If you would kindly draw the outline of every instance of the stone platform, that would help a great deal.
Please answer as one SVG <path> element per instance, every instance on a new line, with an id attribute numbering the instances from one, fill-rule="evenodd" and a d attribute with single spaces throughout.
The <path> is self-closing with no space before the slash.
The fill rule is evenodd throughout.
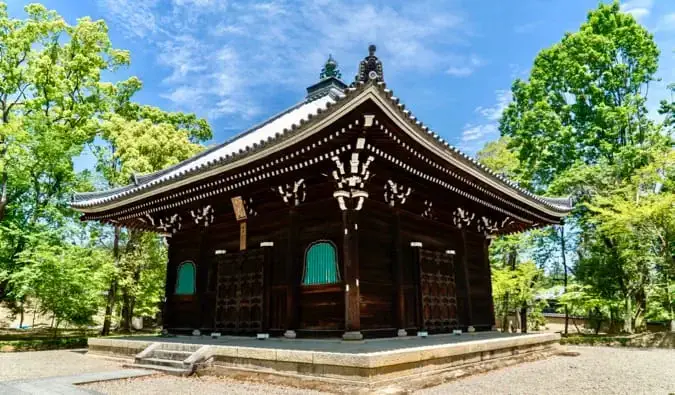
<path id="1" fill-rule="evenodd" d="M 167 373 L 190 374 L 196 371 L 207 374 L 243 374 L 273 376 L 361 387 L 372 387 L 393 384 L 404 387 L 417 387 L 436 384 L 449 379 L 549 356 L 558 353 L 560 335 L 552 333 L 530 334 L 504 334 L 497 332 L 479 332 L 459 335 L 432 335 L 426 338 L 409 337 L 348 342 L 336 340 L 282 339 L 272 338 L 265 340 L 226 336 L 215 339 L 205 336 L 104 338 L 89 338 L 89 353 L 136 360 L 134 366 L 149 368 L 153 365 L 170 369 Z"/>

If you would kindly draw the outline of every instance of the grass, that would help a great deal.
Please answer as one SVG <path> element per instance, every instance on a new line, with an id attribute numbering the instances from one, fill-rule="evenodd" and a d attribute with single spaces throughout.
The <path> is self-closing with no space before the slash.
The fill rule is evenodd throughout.
<path id="1" fill-rule="evenodd" d="M 67 349 L 82 348 L 87 346 L 87 337 L 63 337 L 59 338 L 41 338 L 33 339 L 11 340 L 0 340 L 0 352 L 38 351 L 48 350 Z"/>
<path id="2" fill-rule="evenodd" d="M 561 337 L 561 344 L 599 346 L 624 347 L 655 348 L 675 349 L 675 333 L 665 332 L 646 332 L 632 335 L 611 335 L 605 334 L 601 335 L 579 334 L 572 334 Z"/>
<path id="3" fill-rule="evenodd" d="M 0 353 L 7 352 L 34 351 L 65 349 L 83 348 L 87 347 L 87 339 L 90 337 L 99 337 L 99 330 L 73 329 L 61 329 L 55 330 L 48 327 L 41 328 L 23 329 L 6 329 L 0 328 Z M 109 337 L 148 336 L 160 334 L 155 330 L 148 330 L 131 333 L 114 333 Z"/>

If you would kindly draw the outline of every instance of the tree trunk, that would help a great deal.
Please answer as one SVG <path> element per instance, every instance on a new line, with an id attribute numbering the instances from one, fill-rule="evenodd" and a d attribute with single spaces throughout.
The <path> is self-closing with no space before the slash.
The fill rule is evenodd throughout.
<path id="1" fill-rule="evenodd" d="M 508 319 L 510 310 L 510 305 L 509 301 L 510 297 L 508 290 L 504 295 L 504 306 L 503 313 L 502 326 L 503 332 L 506 332 L 508 328 Z M 515 249 L 511 249 L 508 254 L 507 263 L 511 270 L 515 270 L 516 266 L 517 256 L 517 252 Z"/>
<path id="2" fill-rule="evenodd" d="M 1 183 L 0 188 L 0 222 L 2 221 L 5 215 L 6 208 L 7 204 L 7 191 L 8 175 L 6 170 L 3 171 L 0 183 Z"/>
<path id="3" fill-rule="evenodd" d="M 110 334 L 112 318 L 117 290 L 117 273 L 115 272 L 112 277 L 108 291 L 104 321 L 101 333 L 102 336 L 106 336 Z M 121 234 L 121 227 L 117 224 L 114 229 L 113 254 L 115 270 L 119 267 L 119 259 L 120 255 L 119 250 L 119 245 Z"/>
<path id="4" fill-rule="evenodd" d="M 527 325 L 527 306 L 525 305 L 524 304 L 521 308 L 520 318 L 521 320 L 520 326 L 521 324 L 521 333 L 527 333 L 528 328 Z"/>
<path id="5" fill-rule="evenodd" d="M 564 293 L 568 292 L 567 291 L 568 281 L 568 270 L 566 260 L 565 236 L 564 229 L 564 224 L 561 224 L 560 227 L 561 253 L 562 261 L 564 272 Z M 569 311 L 567 305 L 565 305 L 564 312 L 565 316 L 564 333 L 566 335 L 568 334 L 569 316 Z"/>
<path id="6" fill-rule="evenodd" d="M 632 314 L 632 310 L 631 295 L 627 294 L 625 298 L 625 302 L 624 325 L 624 332 L 629 333 L 633 333 L 632 322 L 633 317 Z"/>
<path id="7" fill-rule="evenodd" d="M 124 267 L 126 274 L 133 273 L 130 279 L 132 281 L 127 281 L 127 286 L 122 288 L 123 301 L 121 319 L 121 330 L 128 333 L 132 332 L 132 321 L 136 297 L 135 296 L 133 290 L 140 280 L 141 274 L 141 268 L 139 262 L 133 262 L 133 267 Z M 138 239 L 140 236 L 140 232 L 135 230 L 130 230 L 129 239 L 125 250 L 125 254 L 131 254 L 137 247 Z"/>
<path id="8" fill-rule="evenodd" d="M 23 326 L 24 320 L 24 302 L 23 298 L 22 298 L 20 306 L 20 319 L 19 328 L 20 330 Z"/>

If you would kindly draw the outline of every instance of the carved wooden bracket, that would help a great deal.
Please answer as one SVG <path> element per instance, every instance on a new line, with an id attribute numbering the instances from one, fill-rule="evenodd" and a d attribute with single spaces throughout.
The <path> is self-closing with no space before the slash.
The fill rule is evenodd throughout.
<path id="1" fill-rule="evenodd" d="M 293 185 L 288 184 L 279 186 L 273 191 L 277 192 L 282 199 L 287 205 L 296 207 L 305 201 L 306 195 L 306 186 L 303 179 L 299 179 L 293 183 Z"/>
<path id="2" fill-rule="evenodd" d="M 390 207 L 394 207 L 396 204 L 401 205 L 405 204 L 407 197 L 412 193 L 412 189 L 409 187 L 405 187 L 389 179 L 386 185 L 385 183 L 385 189 L 384 198 L 385 202 L 389 204 Z"/>
<path id="3" fill-rule="evenodd" d="M 195 224 L 200 225 L 200 224 L 206 227 L 213 223 L 215 218 L 214 213 L 214 209 L 210 206 L 212 205 L 208 205 L 199 210 L 191 210 L 190 213 L 194 220 Z"/>
<path id="4" fill-rule="evenodd" d="M 349 164 L 349 170 L 345 169 L 345 165 L 338 156 L 331 157 L 337 169 L 332 172 L 333 179 L 336 183 L 336 190 L 333 195 L 337 199 L 341 210 L 345 210 L 352 208 L 357 211 L 361 209 L 364 201 L 368 197 L 368 193 L 365 189 L 366 183 L 373 176 L 368 169 L 375 156 L 368 156 L 364 162 L 360 156 L 360 152 L 365 146 L 365 138 L 361 137 L 357 139 L 357 150 L 351 153 Z"/>
<path id="5" fill-rule="evenodd" d="M 429 200 L 425 200 L 424 203 L 425 208 L 421 215 L 422 217 L 430 219 L 434 219 L 436 218 L 434 213 L 433 206 L 433 202 Z"/>
<path id="6" fill-rule="evenodd" d="M 470 213 L 466 210 L 462 208 L 458 207 L 453 214 L 453 224 L 461 229 L 466 226 L 470 226 L 473 221 L 475 217 L 475 213 Z"/>

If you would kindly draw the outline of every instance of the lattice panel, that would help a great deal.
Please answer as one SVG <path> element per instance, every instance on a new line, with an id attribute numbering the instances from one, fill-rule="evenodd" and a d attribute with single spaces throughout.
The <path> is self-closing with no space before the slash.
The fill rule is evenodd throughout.
<path id="1" fill-rule="evenodd" d="M 422 301 L 422 316 L 425 328 L 434 332 L 446 332 L 458 326 L 457 304 L 453 256 L 440 251 L 425 250 L 420 251 L 420 281 Z"/>
<path id="2" fill-rule="evenodd" d="M 215 326 L 218 330 L 238 333 L 247 332 L 256 333 L 262 330 L 264 291 L 264 254 L 263 249 L 250 250 L 232 254 L 221 255 L 218 272 L 218 290 L 217 294 Z"/>

